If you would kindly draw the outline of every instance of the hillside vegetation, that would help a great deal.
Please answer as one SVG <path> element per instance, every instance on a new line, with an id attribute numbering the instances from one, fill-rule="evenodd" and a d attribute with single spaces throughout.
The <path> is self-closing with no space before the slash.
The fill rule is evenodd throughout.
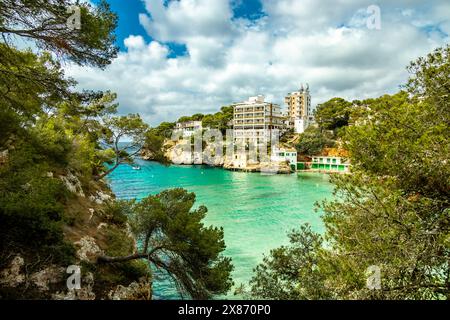
<path id="1" fill-rule="evenodd" d="M 214 294 L 225 294 L 232 285 L 230 273 L 233 268 L 230 259 L 221 255 L 225 247 L 222 230 L 214 227 L 205 227 L 202 222 L 207 210 L 204 206 L 192 211 L 196 196 L 181 189 L 167 190 L 158 195 L 149 196 L 140 202 L 116 200 L 104 179 L 119 166 L 132 163 L 135 155 L 140 151 L 149 133 L 149 128 L 137 114 L 117 115 L 116 94 L 109 92 L 75 91 L 75 81 L 64 77 L 61 61 L 104 68 L 116 55 L 114 32 L 117 19 L 105 2 L 92 6 L 84 2 L 80 4 L 81 16 L 81 31 L 66 27 L 67 9 L 73 1 L 7 1 L 0 2 L 0 144 L 0 299 L 151 299 L 151 266 L 166 270 L 178 285 L 180 295 L 193 298 L 211 298 Z M 81 289 L 67 288 L 66 281 L 74 265 L 81 270 Z M 24 38 L 35 44 L 38 50 L 20 50 L 15 47 L 16 40 Z M 133 141 L 128 144 L 121 143 L 125 136 Z"/>
<path id="2" fill-rule="evenodd" d="M 413 62 L 408 68 L 410 79 L 399 93 L 362 101 L 346 102 L 341 99 L 333 99 L 318 109 L 319 128 L 333 130 L 340 129 L 344 149 L 348 150 L 352 166 L 351 175 L 334 175 L 331 180 L 335 187 L 336 200 L 323 201 L 317 205 L 323 212 L 326 231 L 324 235 L 315 234 L 307 224 L 289 233 L 290 244 L 271 251 L 257 268 L 246 292 L 252 297 L 268 299 L 450 299 L 450 136 L 450 47 L 447 46 Z"/>

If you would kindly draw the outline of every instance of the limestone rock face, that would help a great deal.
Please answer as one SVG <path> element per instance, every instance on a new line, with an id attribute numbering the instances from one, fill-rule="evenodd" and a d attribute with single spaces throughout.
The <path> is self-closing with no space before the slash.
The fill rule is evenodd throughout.
<path id="1" fill-rule="evenodd" d="M 90 236 L 86 236 L 82 238 L 77 242 L 74 243 L 80 247 L 77 251 L 77 256 L 80 260 L 85 261 L 95 261 L 95 260 L 99 255 L 103 255 L 103 252 L 97 244 L 94 238 Z"/>
<path id="2" fill-rule="evenodd" d="M 112 300 L 151 300 L 150 282 L 146 278 L 141 278 L 139 282 L 132 282 L 129 286 L 125 286 L 119 285 L 115 289 L 110 291 L 108 298 Z"/>
<path id="3" fill-rule="evenodd" d="M 291 169 L 288 163 L 284 161 L 278 162 L 255 162 L 236 160 L 230 160 L 226 159 L 223 165 L 224 169 L 251 172 L 260 172 L 264 174 L 291 174 Z"/>
<path id="4" fill-rule="evenodd" d="M 92 291 L 94 284 L 94 277 L 92 273 L 88 272 L 81 280 L 81 289 L 73 289 L 65 291 L 58 292 L 52 295 L 52 299 L 59 300 L 94 300 L 96 297 L 95 293 Z"/>
<path id="5" fill-rule="evenodd" d="M 112 198 L 112 196 L 108 194 L 101 191 L 99 191 L 95 194 L 90 196 L 89 199 L 97 204 L 103 204 L 106 202 L 110 201 Z"/>
<path id="6" fill-rule="evenodd" d="M 154 160 L 155 158 L 154 154 L 149 150 L 145 149 L 141 151 L 141 155 L 142 159 L 147 160 L 147 161 Z"/>
<path id="7" fill-rule="evenodd" d="M 49 290 L 49 284 L 60 283 L 58 282 L 64 281 L 65 269 L 56 265 L 52 265 L 44 269 L 32 274 L 30 278 L 33 283 L 42 291 L 46 291 Z"/>
<path id="8" fill-rule="evenodd" d="M 271 162 L 261 163 L 260 166 L 260 171 L 264 173 L 265 172 L 271 174 L 269 173 L 278 174 L 287 174 L 291 173 L 291 169 L 289 165 L 286 161 L 281 161 L 279 162 Z"/>
<path id="9" fill-rule="evenodd" d="M 187 143 L 185 142 L 180 142 L 179 144 L 175 144 L 168 146 L 165 152 L 165 157 L 171 162 L 175 164 L 194 164 L 194 161 L 193 152 L 186 151 L 181 147 L 181 143 Z"/>
<path id="10" fill-rule="evenodd" d="M 81 183 L 76 175 L 75 175 L 69 171 L 66 175 L 61 175 L 60 178 L 62 180 L 66 187 L 69 191 L 82 197 L 85 197 L 85 195 L 82 188 Z"/>
<path id="11" fill-rule="evenodd" d="M 9 155 L 9 150 L 7 149 L 3 151 L 0 151 L 0 165 L 3 164 L 4 164 L 8 161 Z"/>
<path id="12" fill-rule="evenodd" d="M 21 284 L 25 281 L 25 275 L 21 273 L 23 271 L 21 270 L 24 265 L 24 260 L 20 255 L 16 255 L 12 260 L 8 268 L 4 269 L 0 274 L 0 284 L 3 285 L 10 287 L 16 287 Z"/>
<path id="13" fill-rule="evenodd" d="M 60 180 L 70 192 L 74 194 L 69 201 L 63 203 L 66 216 L 76 218 L 74 223 L 65 223 L 62 229 L 66 242 L 74 245 L 76 250 L 74 258 L 70 251 L 70 261 L 48 258 L 46 254 L 36 254 L 32 247 L 26 250 L 22 247 L 20 253 L 12 246 L 3 256 L 0 266 L 0 298 L 49 299 L 80 300 L 107 299 L 110 291 L 114 289 L 112 297 L 122 299 L 135 297 L 142 299 L 150 295 L 150 282 L 146 287 L 138 281 L 137 276 L 102 265 L 91 269 L 95 265 L 98 256 L 103 255 L 107 252 L 111 245 L 109 241 L 109 230 L 115 229 L 118 234 L 126 234 L 133 240 L 134 250 L 137 250 L 137 245 L 130 228 L 129 224 L 123 225 L 110 220 L 105 205 L 115 197 L 112 191 L 103 183 L 93 181 L 83 186 L 74 171 L 61 173 L 43 171 L 41 176 Z M 74 280 L 69 268 L 68 263 L 80 268 L 81 288 L 69 289 L 69 279 Z M 120 283 L 126 287 L 118 287 L 114 277 L 116 272 L 121 272 L 122 277 Z M 25 184 L 21 186 L 26 190 L 30 188 L 31 184 Z"/>
<path id="14" fill-rule="evenodd" d="M 185 141 L 181 141 L 178 143 L 167 143 L 165 146 L 165 157 L 171 162 L 175 164 L 183 164 L 187 165 L 196 164 L 203 164 L 211 166 L 222 167 L 225 161 L 225 155 L 216 155 L 215 149 L 211 148 L 207 148 L 201 152 L 197 153 L 192 150 L 185 150 L 188 148 L 183 148 L 182 145 L 183 144 L 189 143 Z"/>
<path id="15" fill-rule="evenodd" d="M 193 151 L 193 147 L 189 148 L 190 142 L 182 140 L 178 142 L 173 142 L 173 141 L 165 143 L 165 157 L 171 162 L 175 164 L 187 165 L 198 164 L 203 164 L 218 167 L 222 167 L 229 170 L 235 170 L 251 172 L 261 172 L 269 174 L 287 174 L 291 173 L 291 169 L 289 165 L 286 161 L 281 161 L 277 162 L 273 161 L 269 162 L 263 162 L 248 160 L 246 155 L 236 156 L 233 158 L 227 157 L 226 154 L 216 155 L 214 149 L 206 147 L 202 153 L 196 153 Z"/>
<path id="16" fill-rule="evenodd" d="M 0 283 L 2 286 L 13 287 L 13 288 L 25 284 L 25 280 L 29 284 L 34 285 L 39 291 L 44 292 L 50 290 L 49 285 L 59 283 L 63 281 L 66 274 L 64 268 L 56 265 L 50 265 L 41 270 L 35 272 L 26 276 L 24 267 L 25 261 L 21 255 L 16 255 L 11 261 L 9 267 L 3 270 L 0 274 Z"/>

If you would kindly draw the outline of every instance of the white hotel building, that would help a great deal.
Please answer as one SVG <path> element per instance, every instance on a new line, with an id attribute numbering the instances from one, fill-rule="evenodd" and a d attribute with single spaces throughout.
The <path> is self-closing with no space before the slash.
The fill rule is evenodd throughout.
<path id="1" fill-rule="evenodd" d="M 297 91 L 289 93 L 285 98 L 285 102 L 288 107 L 288 115 L 290 124 L 294 127 L 294 133 L 303 133 L 310 124 L 314 123 L 313 110 L 311 106 L 311 98 L 308 84 L 305 89 L 302 84 L 300 89 Z"/>
<path id="2" fill-rule="evenodd" d="M 270 141 L 275 129 L 280 131 L 284 128 L 283 121 L 284 119 L 279 105 L 264 101 L 265 97 L 262 94 L 254 97 L 251 97 L 246 101 L 232 105 L 234 109 L 233 120 L 233 137 L 235 142 L 244 144 L 251 141 L 258 143 L 265 141 Z"/>
<path id="3" fill-rule="evenodd" d="M 185 122 L 182 122 L 176 123 L 174 130 L 174 131 L 182 133 L 183 137 L 189 137 L 191 136 L 198 131 L 202 131 L 202 121 L 189 121 Z"/>

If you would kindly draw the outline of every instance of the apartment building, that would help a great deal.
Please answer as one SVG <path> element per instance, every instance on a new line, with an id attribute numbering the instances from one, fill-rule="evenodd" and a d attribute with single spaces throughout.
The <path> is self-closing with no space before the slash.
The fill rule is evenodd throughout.
<path id="1" fill-rule="evenodd" d="M 306 89 L 302 84 L 301 88 L 297 91 L 289 93 L 285 98 L 285 102 L 288 108 L 288 119 L 290 124 L 294 129 L 294 133 L 300 133 L 304 132 L 309 125 L 314 121 L 313 112 L 311 105 L 311 98 L 309 90 L 309 85 L 306 85 Z"/>
<path id="2" fill-rule="evenodd" d="M 177 131 L 181 131 L 182 133 L 183 137 L 189 137 L 193 135 L 196 131 L 202 130 L 202 121 L 188 121 L 186 122 L 182 122 L 176 123 L 174 130 Z"/>
<path id="3" fill-rule="evenodd" d="M 264 95 L 257 95 L 259 96 L 251 97 L 246 101 L 234 104 L 233 107 L 234 112 L 233 119 L 233 136 L 235 142 L 244 142 L 242 143 L 254 142 L 258 143 L 271 140 L 274 130 L 279 130 L 280 133 L 284 126 L 284 117 L 282 116 L 280 106 L 266 101 Z"/>

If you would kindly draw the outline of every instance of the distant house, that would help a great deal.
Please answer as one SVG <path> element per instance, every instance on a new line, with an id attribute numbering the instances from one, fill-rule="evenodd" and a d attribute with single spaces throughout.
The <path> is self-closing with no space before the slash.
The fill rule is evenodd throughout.
<path id="1" fill-rule="evenodd" d="M 292 170 L 296 171 L 297 157 L 297 152 L 295 149 L 289 148 L 278 148 L 280 149 L 275 149 L 271 155 L 271 161 L 277 162 L 278 161 L 287 161 Z"/>
<path id="2" fill-rule="evenodd" d="M 274 161 L 286 161 L 290 163 L 295 164 L 297 161 L 297 152 L 295 149 L 291 149 L 279 148 L 281 149 L 276 149 L 271 156 L 271 160 Z"/>
<path id="3" fill-rule="evenodd" d="M 312 158 L 312 162 L 309 169 L 314 170 L 321 171 L 338 172 L 347 172 L 349 171 L 350 163 L 343 158 L 342 157 L 326 156 L 315 156 Z"/>
<path id="4" fill-rule="evenodd" d="M 189 137 L 193 135 L 196 131 L 201 131 L 202 129 L 202 121 L 188 121 L 186 122 L 180 122 L 176 123 L 175 128 L 176 129 L 173 130 L 182 132 L 183 137 Z"/>

